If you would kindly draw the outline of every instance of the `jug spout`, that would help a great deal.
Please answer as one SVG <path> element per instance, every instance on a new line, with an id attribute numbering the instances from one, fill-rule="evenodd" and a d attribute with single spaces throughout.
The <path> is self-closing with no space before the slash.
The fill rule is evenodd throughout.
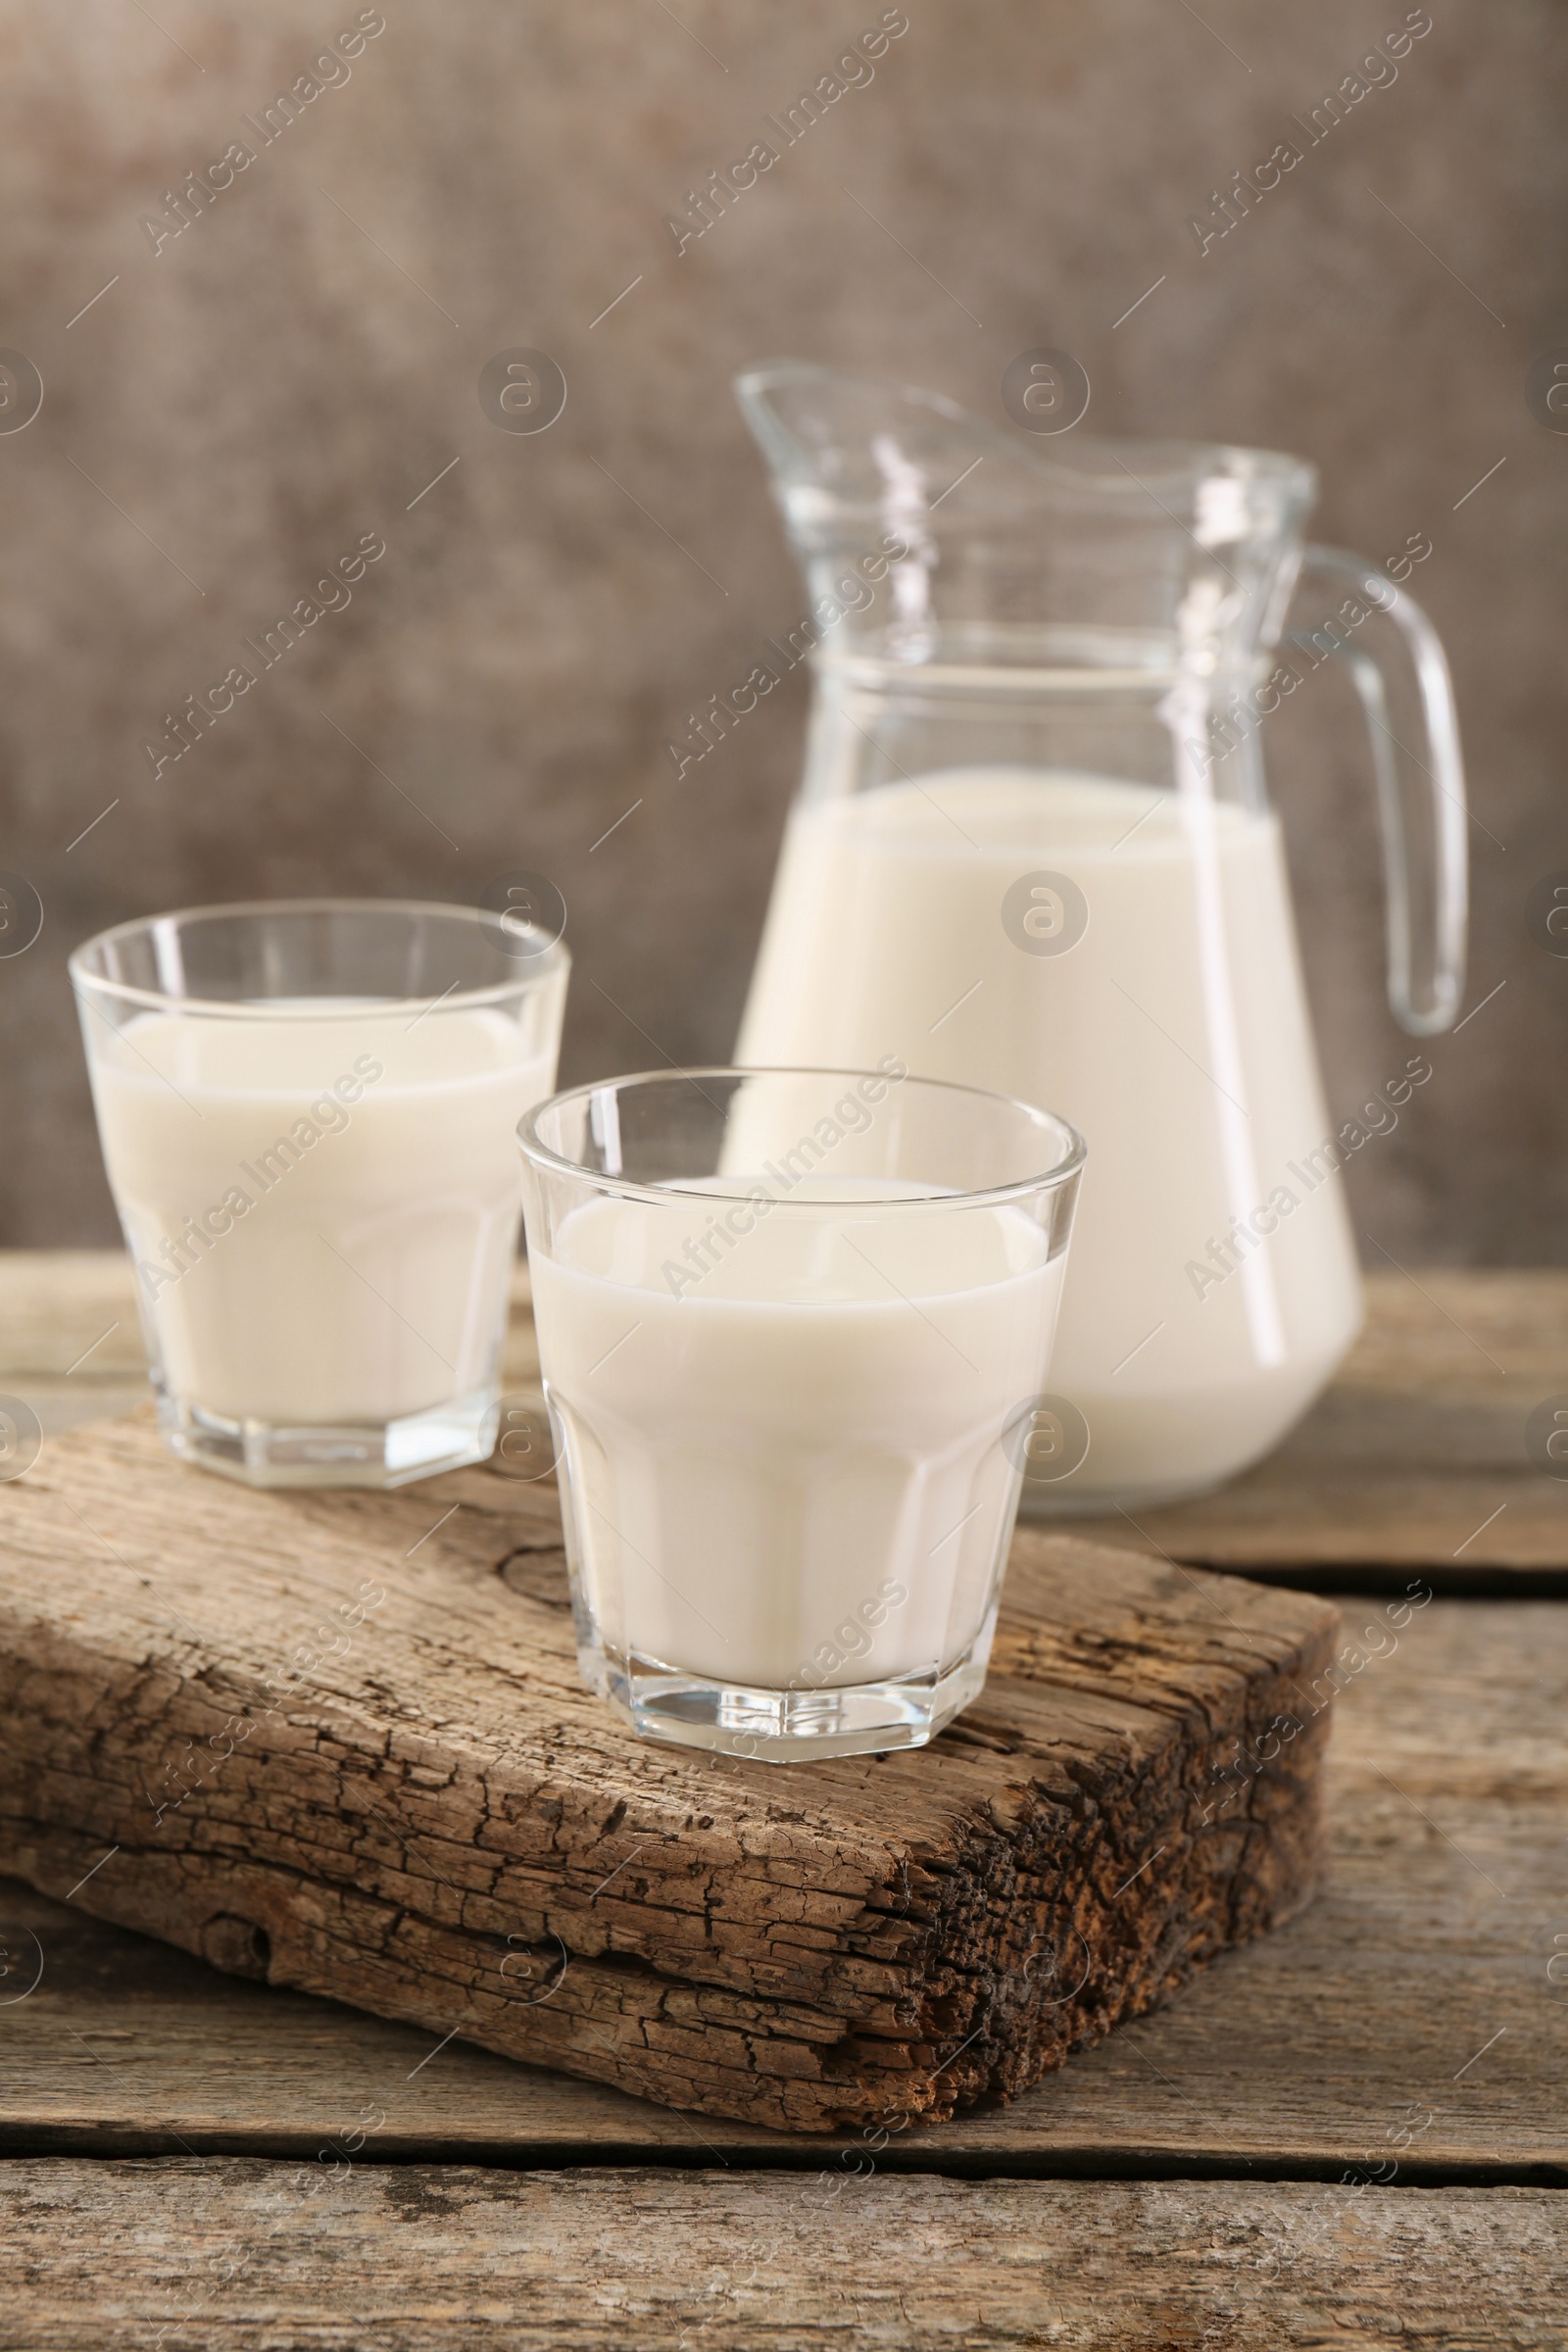
<path id="1" fill-rule="evenodd" d="M 1061 436 L 1039 444 L 990 424 L 938 394 L 802 362 L 776 361 L 745 372 L 735 382 L 740 407 L 769 465 L 776 497 L 815 596 L 834 596 L 834 574 L 867 557 L 887 563 L 888 596 L 844 616 L 845 646 L 911 662 L 947 657 L 1048 664 L 1060 631 L 1120 633 L 1102 658 L 1118 665 L 1128 659 L 1127 633 L 1145 641 L 1136 667 L 1160 649 L 1174 666 L 1211 676 L 1277 635 L 1299 557 L 1299 532 L 1316 485 L 1312 467 L 1297 459 L 1241 449 Z"/>
<path id="2" fill-rule="evenodd" d="M 1031 472 L 1026 457 L 1002 433 L 940 395 L 865 378 L 808 363 L 782 361 L 763 365 L 735 378 L 737 401 L 769 465 L 775 491 L 796 543 L 803 551 L 839 550 L 855 535 L 884 524 L 908 526 L 926 538 L 925 520 L 969 472 L 990 458 L 987 493 L 1008 483 L 1016 497 Z M 976 503 L 971 500 L 966 521 L 972 529 Z"/>

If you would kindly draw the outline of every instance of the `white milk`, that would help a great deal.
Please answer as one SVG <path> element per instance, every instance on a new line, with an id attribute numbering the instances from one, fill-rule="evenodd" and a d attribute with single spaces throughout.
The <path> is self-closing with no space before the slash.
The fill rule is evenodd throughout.
<path id="1" fill-rule="evenodd" d="M 710 1219 L 710 1201 L 695 1196 L 662 1206 L 612 1200 L 592 1201 L 564 1220 L 551 1260 L 536 1250 L 530 1262 L 546 1389 L 564 1433 L 576 1570 L 593 1617 L 609 1646 L 730 1684 L 772 1690 L 837 1687 L 932 1672 L 956 1662 L 985 1628 L 1009 1538 L 1019 1474 L 1002 1441 L 1009 1413 L 1043 1387 L 1063 1261 L 1047 1262 L 1042 1229 L 1020 1208 L 879 1212 L 875 1196 L 930 1197 L 923 1188 L 815 1177 L 768 1213 L 703 1280 L 673 1288 L 667 1271 Z M 866 1198 L 865 1211 L 803 1207 L 813 1197 Z"/>
<path id="2" fill-rule="evenodd" d="M 1305 1159 L 1330 1134 L 1307 1019 L 1276 819 L 1092 776 L 994 768 L 946 771 L 843 799 L 801 805 L 792 815 L 737 1054 L 738 1061 L 867 1067 L 891 1052 L 915 1072 L 1017 1094 L 1069 1119 L 1089 1145 L 1050 1386 L 1078 1405 L 1091 1427 L 1091 1455 L 1059 1497 L 1166 1493 L 1221 1480 L 1268 1448 L 1309 1401 L 1352 1339 L 1361 1313 L 1354 1254 L 1340 1187 Z M 1063 955 L 1026 954 L 1003 928 L 1002 901 L 1019 876 L 1042 869 L 1068 875 L 1088 900 L 1088 931 Z M 1207 1260 L 1210 1243 L 1255 1212 L 1272 1233 L 1235 1248 L 1224 1280 Z"/>
<path id="3" fill-rule="evenodd" d="M 167 1384 L 180 1399 L 226 1419 L 293 1425 L 374 1425 L 472 1395 L 493 1378 L 521 1204 L 515 1123 L 553 1087 L 553 1054 L 528 1056 L 518 1024 L 491 1009 L 427 1014 L 210 1018 L 147 1013 L 114 1036 L 95 1021 L 93 1084 L 107 1169 L 142 1278 L 142 1296 Z"/>

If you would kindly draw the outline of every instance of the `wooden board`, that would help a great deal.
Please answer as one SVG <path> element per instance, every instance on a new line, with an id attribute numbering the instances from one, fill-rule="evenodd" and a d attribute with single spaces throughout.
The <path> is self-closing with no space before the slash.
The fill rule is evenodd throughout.
<path id="1" fill-rule="evenodd" d="M 1561 2352 L 1568 2300 L 1568 2249 L 1558 2197 L 1545 2190 L 1446 2191 L 1236 2184 L 999 2181 L 648 2172 L 522 2174 L 375 2165 L 341 2153 L 307 2170 L 253 2161 L 12 2164 L 0 2180 L 0 2324 L 9 2352 L 119 2352 L 160 2345 L 260 2352 L 376 2346 L 376 2352 L 470 2352 L 482 2343 L 548 2352 L 624 2343 L 646 2352 L 809 2352 L 833 2345 L 919 2352 L 1009 2344 L 1070 2347 L 1072 2352 L 1385 2352 L 1393 2337 L 1408 2352 Z"/>
<path id="2" fill-rule="evenodd" d="M 1329 1766 L 1330 1882 L 1317 1900 L 1276 1935 L 1218 1960 L 1176 2002 L 1113 2034 L 1008 2106 L 890 2137 L 879 2166 L 975 2173 L 1261 2173 L 1336 2180 L 1347 2166 L 1399 2167 L 1398 2180 L 1568 2183 L 1568 1902 L 1562 1832 L 1568 1816 L 1568 1605 L 1438 1602 L 1414 1613 L 1392 1651 L 1386 1604 L 1362 1605 L 1346 1624 L 1368 1662 L 1337 1698 Z M 0 1890 L 0 2151 L 290 2153 L 308 2158 L 365 2102 L 383 2111 L 375 2148 L 384 2155 L 515 2163 L 861 2163 L 865 2134 L 787 2140 L 754 2124 L 672 2113 L 594 2083 L 513 2064 L 473 2047 L 215 1970 L 10 1882 Z"/>
<path id="3" fill-rule="evenodd" d="M 1321 1583 L 1330 1570 L 1339 1585 L 1398 1590 L 1412 1567 L 1449 1588 L 1482 1584 L 1568 1591 L 1568 1484 L 1544 1475 L 1527 1458 L 1523 1431 L 1532 1411 L 1550 1396 L 1568 1396 L 1568 1271 L 1385 1270 L 1367 1275 L 1368 1324 L 1332 1389 L 1270 1460 L 1211 1497 L 1153 1514 L 1069 1523 L 1073 1532 L 1200 1565 Z M 121 1252 L 0 1253 L 0 1390 L 24 1396 L 50 1431 L 125 1409 L 146 1395 L 129 1264 Z M 524 1272 L 519 1274 L 506 1379 L 530 1394 L 538 1381 Z"/>
<path id="4" fill-rule="evenodd" d="M 248 1972 L 688 2106 L 787 2130 L 819 2131 L 884 2114 L 913 2121 L 1014 2092 L 1301 1905 L 1322 1870 L 1320 1775 L 1336 1612 L 1311 1598 L 1242 1586 L 1059 1539 L 1021 1539 L 984 1697 L 930 1750 L 783 1769 L 637 1741 L 577 1681 L 555 1494 L 478 1470 L 396 1494 L 261 1494 L 172 1464 L 145 1418 L 76 1431 L 0 1492 L 0 1863 L 53 1893 Z"/>

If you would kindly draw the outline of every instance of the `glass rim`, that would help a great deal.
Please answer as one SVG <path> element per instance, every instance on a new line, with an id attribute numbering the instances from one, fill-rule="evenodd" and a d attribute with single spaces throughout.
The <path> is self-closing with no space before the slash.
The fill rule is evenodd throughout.
<path id="1" fill-rule="evenodd" d="M 521 1156 L 538 1169 L 578 1179 L 618 1198 L 663 1207 L 679 1197 L 732 1201 L 749 1197 L 722 1188 L 734 1180 L 697 1179 L 678 1185 L 652 1185 L 584 1166 L 544 1143 L 536 1130 L 545 1113 L 600 1094 L 655 1084 L 755 1078 L 821 1078 L 855 1081 L 870 1077 L 894 1087 L 908 1085 L 1003 1105 L 1023 1115 L 1035 1132 L 1053 1131 L 1068 1145 L 1065 1157 L 1054 1167 L 997 1186 L 877 1200 L 862 1194 L 840 1200 L 797 1200 L 769 1196 L 773 1205 L 801 1212 L 873 1206 L 877 1213 L 994 1206 L 1059 1187 L 1080 1173 L 1088 1157 L 1086 1140 L 1067 1120 L 1044 1107 L 1004 1092 L 909 1072 L 895 1081 L 885 1071 L 819 1065 L 714 1065 L 625 1073 L 558 1092 L 526 1112 L 514 1131 Z"/>
<path id="2" fill-rule="evenodd" d="M 200 1017 L 242 1019 L 351 1019 L 379 1016 L 422 1005 L 429 1011 L 472 1008 L 503 1001 L 529 990 L 569 961 L 569 953 L 559 933 L 535 955 L 515 959 L 522 968 L 514 977 L 451 991 L 439 999 L 403 995 L 313 1003 L 308 999 L 223 999 L 184 996 L 115 979 L 88 969 L 85 960 L 94 951 L 159 927 L 270 914 L 375 914 L 437 916 L 478 927 L 490 911 L 460 902 L 334 897 L 244 901 L 179 908 L 131 918 L 91 935 L 71 952 L 67 967 L 74 990 L 119 1003 Z"/>

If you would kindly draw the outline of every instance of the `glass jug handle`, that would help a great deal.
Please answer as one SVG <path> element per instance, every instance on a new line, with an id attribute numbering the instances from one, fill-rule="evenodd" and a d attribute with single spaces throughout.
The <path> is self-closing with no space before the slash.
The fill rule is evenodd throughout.
<path id="1" fill-rule="evenodd" d="M 1442 643 L 1422 609 L 1383 570 L 1343 550 L 1313 545 L 1305 550 L 1295 593 L 1318 593 L 1326 616 L 1314 630 L 1287 630 L 1286 642 L 1317 664 L 1333 655 L 1347 663 L 1368 724 L 1386 866 L 1388 992 L 1394 1015 L 1407 1032 L 1422 1037 L 1451 1027 L 1463 992 L 1467 914 L 1467 821 L 1463 768 L 1451 682 Z"/>

